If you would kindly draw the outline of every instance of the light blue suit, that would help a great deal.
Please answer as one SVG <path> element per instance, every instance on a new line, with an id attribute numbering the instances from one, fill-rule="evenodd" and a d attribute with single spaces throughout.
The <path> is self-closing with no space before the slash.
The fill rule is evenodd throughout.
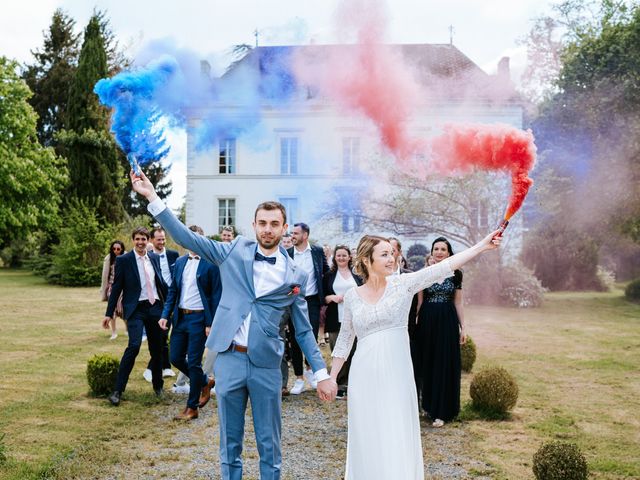
<path id="1" fill-rule="evenodd" d="M 220 425 L 220 452 L 223 479 L 238 480 L 242 478 L 242 464 L 241 457 L 247 399 L 251 401 L 255 432 L 260 458 L 260 476 L 262 480 L 280 478 L 281 395 L 282 381 L 280 366 L 284 350 L 284 341 L 279 334 L 281 318 L 286 308 L 290 307 L 297 340 L 314 372 L 326 367 L 319 350 L 309 321 L 304 293 L 307 276 L 289 257 L 284 249 L 279 248 L 286 261 L 285 281 L 283 285 L 256 299 L 253 282 L 253 265 L 258 242 L 240 236 L 230 243 L 217 242 L 192 232 L 181 223 L 169 209 L 165 209 L 155 217 L 177 243 L 220 267 L 223 291 L 206 345 L 209 350 L 218 354 L 214 368 Z M 229 351 L 233 338 L 250 312 L 247 353 Z"/>

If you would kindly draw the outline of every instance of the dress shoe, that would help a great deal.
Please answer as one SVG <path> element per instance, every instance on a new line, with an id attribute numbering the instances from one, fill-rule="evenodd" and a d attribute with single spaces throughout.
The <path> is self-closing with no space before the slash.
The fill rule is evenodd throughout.
<path id="1" fill-rule="evenodd" d="M 198 417 L 198 410 L 187 407 L 184 411 L 174 417 L 174 420 L 179 421 L 188 421 L 199 418 Z"/>
<path id="2" fill-rule="evenodd" d="M 290 395 L 290 391 L 285 387 L 282 387 L 282 391 L 281 393 L 282 397 L 288 396 Z"/>
<path id="3" fill-rule="evenodd" d="M 164 390 L 161 388 L 157 389 L 154 389 L 155 396 L 159 399 L 163 399 L 164 397 Z"/>
<path id="4" fill-rule="evenodd" d="M 209 377 L 207 384 L 202 388 L 199 400 L 199 408 L 203 408 L 207 404 L 210 399 L 211 395 L 211 390 L 215 385 L 215 381 L 213 377 Z"/>
<path id="5" fill-rule="evenodd" d="M 118 406 L 120 404 L 121 398 L 122 393 L 118 391 L 114 391 L 108 398 L 109 402 L 114 406 Z"/>

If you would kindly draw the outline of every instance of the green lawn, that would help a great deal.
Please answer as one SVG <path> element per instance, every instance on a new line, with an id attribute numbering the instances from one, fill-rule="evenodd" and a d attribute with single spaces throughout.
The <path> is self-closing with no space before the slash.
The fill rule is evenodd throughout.
<path id="1" fill-rule="evenodd" d="M 519 381 L 520 397 L 511 420 L 499 422 L 467 421 L 461 426 L 471 439 L 469 456 L 489 463 L 490 467 L 481 473 L 504 479 L 532 479 L 531 458 L 543 441 L 557 438 L 577 442 L 586 454 L 594 479 L 640 478 L 640 307 L 623 301 L 621 290 L 610 293 L 548 294 L 544 308 L 529 310 L 477 307 L 467 309 L 467 324 L 478 346 L 478 361 L 473 371 L 488 363 L 505 366 Z M 85 376 L 86 360 L 95 353 L 110 353 L 119 358 L 127 342 L 120 322 L 121 336 L 113 343 L 99 326 L 104 310 L 96 288 L 63 288 L 47 285 L 40 279 L 22 271 L 0 270 L 0 330 L 2 337 L 0 352 L 0 434 L 6 434 L 0 448 L 9 459 L 0 472 L 0 479 L 59 478 L 100 478 L 101 469 L 112 470 L 114 465 L 125 466 L 135 462 L 140 448 L 166 448 L 167 429 L 179 428 L 153 419 L 168 407 L 156 404 L 150 385 L 140 377 L 149 355 L 144 347 L 126 392 L 127 403 L 116 410 L 104 400 L 90 397 Z M 470 375 L 463 376 L 463 402 L 467 400 Z"/>
<path id="2" fill-rule="evenodd" d="M 516 377 L 520 390 L 519 400 L 511 420 L 503 422 L 472 421 L 465 424 L 473 438 L 478 458 L 485 459 L 497 469 L 493 477 L 509 479 L 533 478 L 531 468 L 532 456 L 543 441 L 554 439 L 572 441 L 579 445 L 587 458 L 593 478 L 611 479 L 640 478 L 640 323 L 640 306 L 625 302 L 621 289 L 608 293 L 549 293 L 542 309 L 512 310 L 486 307 L 469 309 L 470 332 L 478 346 L 478 361 L 474 371 L 487 364 L 504 366 Z M 468 386 L 471 376 L 465 376 L 462 395 L 468 400 Z"/>

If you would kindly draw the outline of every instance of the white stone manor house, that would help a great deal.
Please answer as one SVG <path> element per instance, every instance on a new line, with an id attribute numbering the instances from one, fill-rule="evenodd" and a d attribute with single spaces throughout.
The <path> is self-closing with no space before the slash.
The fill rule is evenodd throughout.
<path id="1" fill-rule="evenodd" d="M 215 148 L 201 151 L 195 149 L 194 127 L 188 130 L 186 221 L 202 226 L 208 235 L 218 233 L 223 226 L 234 225 L 241 233 L 251 236 L 254 208 L 264 200 L 278 200 L 287 208 L 289 225 L 303 221 L 311 225 L 311 238 L 323 243 L 348 242 L 354 245 L 366 228 L 355 213 L 347 207 L 330 221 L 319 221 L 320 207 L 329 204 L 338 189 L 348 193 L 362 181 L 358 175 L 358 168 L 368 154 L 380 146 L 374 144 L 371 125 L 353 116 L 346 116 L 326 100 L 308 95 L 300 95 L 300 99 L 290 103 L 284 109 L 266 102 L 260 107 L 261 122 L 259 147 L 254 139 L 228 137 L 220 140 Z M 428 106 L 414 118 L 411 127 L 418 133 L 427 133 L 442 124 L 451 122 L 506 123 L 519 128 L 523 127 L 523 105 L 510 82 L 508 57 L 500 61 L 497 75 L 488 75 L 454 46 L 449 44 L 395 45 L 418 72 L 426 90 L 431 92 Z M 260 69 L 261 60 L 278 55 L 278 49 L 293 47 L 257 47 L 217 81 L 232 83 L 234 68 Z M 237 107 L 229 103 L 208 105 L 193 113 L 189 121 L 192 127 L 218 109 L 228 114 Z M 315 45 L 300 48 L 337 48 Z M 427 239 L 405 238 L 408 242 Z"/>

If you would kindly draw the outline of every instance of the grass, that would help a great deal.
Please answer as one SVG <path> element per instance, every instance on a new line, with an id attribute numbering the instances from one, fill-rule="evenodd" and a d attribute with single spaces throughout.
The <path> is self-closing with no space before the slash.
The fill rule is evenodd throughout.
<path id="1" fill-rule="evenodd" d="M 104 304 L 98 301 L 98 290 L 94 288 L 64 288 L 47 285 L 40 279 L 24 271 L 1 270 L 0 276 L 0 329 L 2 336 L 0 359 L 3 374 L 0 379 L 0 435 L 4 434 L 3 449 L 7 459 L 0 473 L 1 479 L 60 478 L 93 478 L 100 467 L 135 460 L 135 450 L 131 445 L 156 435 L 159 427 L 155 421 L 144 421 L 156 402 L 151 387 L 140 377 L 149 354 L 143 349 L 132 375 L 125 398 L 129 399 L 126 408 L 115 409 L 103 398 L 93 398 L 89 393 L 85 372 L 87 360 L 95 353 L 109 353 L 119 358 L 126 344 L 122 322 L 118 325 L 121 335 L 115 342 L 109 342 L 107 333 L 99 325 L 104 312 Z"/>
<path id="2" fill-rule="evenodd" d="M 468 408 L 462 410 L 462 419 L 473 439 L 474 457 L 483 459 L 496 468 L 493 478 L 518 479 L 533 478 L 531 464 L 533 455 L 544 441 L 558 439 L 577 443 L 587 458 L 592 478 L 605 479 L 640 478 L 640 374 L 640 306 L 625 302 L 620 288 L 610 293 L 549 293 L 542 309 L 514 310 L 489 307 L 472 307 L 468 313 L 470 332 L 478 346 L 478 359 L 474 371 L 486 365 L 501 365 L 513 374 L 518 382 L 520 390 L 518 404 L 506 421 L 499 422 L 478 420 Z M 467 399 L 471 375 L 464 375 L 462 392 L 463 402 Z"/>
<path id="3" fill-rule="evenodd" d="M 640 354 L 640 306 L 625 302 L 619 289 L 611 293 L 572 293 L 550 294 L 541 309 L 522 310 L 487 307 L 468 308 L 466 320 L 479 352 L 474 372 L 485 365 L 502 365 L 517 379 L 520 390 L 518 404 L 509 417 L 486 421 L 464 407 L 462 422 L 449 425 L 437 433 L 428 430 L 427 462 L 451 452 L 435 450 L 446 435 L 465 440 L 466 456 L 486 463 L 467 468 L 471 474 L 499 479 L 532 479 L 531 461 L 534 453 L 545 440 L 562 439 L 577 443 L 586 456 L 594 479 L 640 478 Z M 171 478 L 170 470 L 159 468 L 161 463 L 179 463 L 178 447 L 190 448 L 191 437 L 184 437 L 184 445 L 175 443 L 182 429 L 165 416 L 179 407 L 156 402 L 150 386 L 141 376 L 149 355 L 144 347 L 134 369 L 122 407 L 112 408 L 105 399 L 89 396 L 85 374 L 86 362 L 94 353 L 109 353 L 119 358 L 126 343 L 122 322 L 118 325 L 121 335 L 114 343 L 108 340 L 109 333 L 99 328 L 105 305 L 99 301 L 97 288 L 64 288 L 47 285 L 40 279 L 22 271 L 0 270 L 0 330 L 3 336 L 0 351 L 0 439 L 0 452 L 8 457 L 0 469 L 0 479 L 91 478 L 114 477 L 112 472 L 157 471 L 162 478 Z M 330 458 L 343 465 L 346 434 L 343 430 L 335 435 L 341 441 L 331 448 Z M 463 404 L 468 401 L 468 388 L 471 375 L 463 375 Z M 309 400 L 310 417 L 319 416 L 317 402 Z M 313 438 L 300 438 L 313 456 Z M 208 438 L 214 430 L 198 433 Z M 247 456 L 253 451 L 247 440 Z"/>

